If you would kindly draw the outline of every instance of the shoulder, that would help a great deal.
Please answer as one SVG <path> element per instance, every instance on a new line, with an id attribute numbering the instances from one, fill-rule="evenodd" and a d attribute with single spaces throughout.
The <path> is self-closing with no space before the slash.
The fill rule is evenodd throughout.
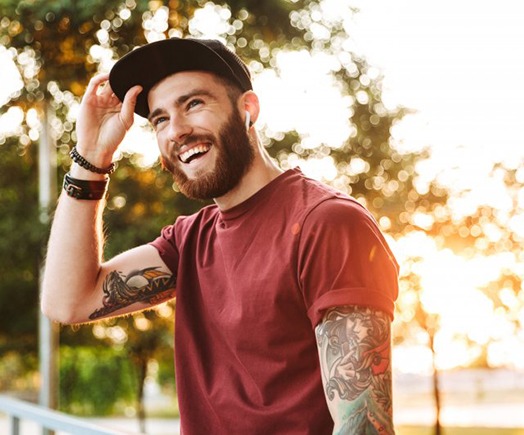
<path id="1" fill-rule="evenodd" d="M 303 226 L 304 230 L 311 230 L 318 231 L 323 228 L 328 230 L 347 234 L 350 233 L 371 233 L 381 238 L 382 233 L 377 222 L 369 210 L 367 209 L 354 198 L 339 192 L 328 190 L 326 194 L 308 208 L 304 217 Z"/>
<path id="2" fill-rule="evenodd" d="M 305 235 L 311 232 L 318 234 L 324 229 L 332 233 L 338 231 L 342 233 L 368 233 L 382 239 L 382 234 L 374 217 L 367 209 L 354 198 L 323 183 L 305 176 L 298 169 L 293 171 L 292 176 L 288 177 L 287 183 L 280 190 L 280 201 L 278 205 L 284 208 Z"/>
<path id="3" fill-rule="evenodd" d="M 292 176 L 288 178 L 289 182 L 286 187 L 295 195 L 295 199 L 302 198 L 305 203 L 312 209 L 316 208 L 320 211 L 331 207 L 335 209 L 341 208 L 341 210 L 353 210 L 359 213 L 369 213 L 356 199 L 320 181 L 305 176 L 299 169 L 295 169 Z"/>
<path id="4" fill-rule="evenodd" d="M 371 213 L 366 208 L 353 198 L 342 194 L 338 194 L 333 196 L 325 198 L 310 209 L 307 218 L 308 220 L 325 222 L 326 221 L 332 224 L 337 222 L 343 224 L 363 222 L 376 226 L 376 222 Z"/>
<path id="5" fill-rule="evenodd" d="M 386 238 L 372 214 L 355 199 L 341 193 L 323 199 L 309 209 L 300 228 L 300 238 L 299 247 L 302 252 L 321 252 L 332 261 L 334 256 L 328 254 L 334 250 L 340 255 L 345 250 L 346 254 L 351 256 L 353 263 L 358 255 L 367 260 L 374 259 L 379 263 L 392 265 L 394 270 L 398 270 L 398 264 Z M 340 256 L 338 260 L 342 260 L 345 256 Z"/>
<path id="6" fill-rule="evenodd" d="M 303 175 L 299 169 L 294 169 L 280 190 L 281 197 L 285 199 L 285 204 L 298 210 L 302 211 L 304 218 L 313 219 L 328 217 L 336 218 L 340 216 L 371 217 L 368 211 L 352 197 L 321 182 Z"/>
<path id="7" fill-rule="evenodd" d="M 314 246 L 321 250 L 332 248 L 338 251 L 345 248 L 352 252 L 354 247 L 364 255 L 368 255 L 368 251 L 376 252 L 383 251 L 390 260 L 395 258 L 384 235 L 375 219 L 369 211 L 354 199 L 347 197 L 336 196 L 324 200 L 309 210 L 300 227 L 300 247 L 308 251 Z"/>

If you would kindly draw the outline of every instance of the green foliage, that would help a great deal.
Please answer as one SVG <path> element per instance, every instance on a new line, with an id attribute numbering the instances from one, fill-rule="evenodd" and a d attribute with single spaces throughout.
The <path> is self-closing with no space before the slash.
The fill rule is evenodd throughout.
<path id="1" fill-rule="evenodd" d="M 160 385 L 174 392 L 173 329 L 174 325 L 172 304 L 164 304 L 159 307 L 130 316 L 109 319 L 92 324 L 63 328 L 61 334 L 62 346 L 73 351 L 78 347 L 85 348 L 85 353 L 90 349 L 115 349 L 115 354 L 108 353 L 107 358 L 116 358 L 119 362 L 121 357 L 126 359 L 126 373 L 133 378 L 130 395 L 123 397 L 128 405 L 135 405 L 139 415 L 143 410 L 143 389 L 145 378 L 150 375 L 155 376 Z M 70 412 L 93 413 L 100 415 L 101 409 L 95 409 L 94 396 L 86 396 L 83 400 L 82 407 L 75 405 Z M 158 367 L 156 373 L 149 373 L 149 363 L 154 360 Z M 93 379 L 95 385 L 100 381 Z M 61 384 L 61 391 L 66 387 Z M 61 361 L 62 367 L 66 362 Z"/>
<path id="2" fill-rule="evenodd" d="M 133 402 L 136 383 L 132 365 L 128 358 L 126 350 L 119 350 L 109 347 L 70 347 L 62 346 L 60 350 L 60 410 L 79 415 L 108 415 L 117 411 L 118 405 L 129 404 Z"/>
<path id="3" fill-rule="evenodd" d="M 108 242 L 106 246 L 106 256 L 109 258 L 127 249 L 147 243 L 157 237 L 161 228 L 166 225 L 173 223 L 177 216 L 184 214 L 191 214 L 200 208 L 203 203 L 189 200 L 175 191 L 171 174 L 161 169 L 159 163 L 151 168 L 141 168 L 133 164 L 132 160 L 126 157 L 119 162 L 119 167 L 112 178 L 110 186 L 110 195 L 105 215 L 105 226 Z"/>
<path id="4" fill-rule="evenodd" d="M 136 44 L 144 43 L 145 39 L 141 36 L 142 14 L 147 2 L 129 2 L 129 8 L 121 0 L 91 0 L 87 2 L 58 0 L 50 1 L 38 0 L 26 1 L 0 0 L 0 15 L 4 17 L 0 24 L 0 44 L 16 49 L 19 54 L 34 57 L 38 69 L 37 82 L 28 89 L 29 93 L 42 92 L 49 81 L 54 80 L 77 95 L 81 95 L 89 77 L 96 71 L 96 65 L 91 56 L 86 56 L 93 45 L 101 43 L 97 33 L 101 28 L 102 22 L 107 29 L 108 35 L 114 42 L 125 46 L 124 41 Z M 130 12 L 124 21 L 119 14 L 124 8 Z M 44 84 L 43 89 L 38 85 Z"/>
<path id="5" fill-rule="evenodd" d="M 18 348 L 14 350 L 5 352 L 0 352 L 0 391 L 11 391 L 22 390 L 30 392 L 36 390 L 35 379 L 32 375 L 38 366 L 38 362 L 36 354 L 29 352 L 22 353 Z"/>
<path id="6" fill-rule="evenodd" d="M 41 248 L 46 236 L 45 228 L 39 219 L 38 195 L 36 186 L 37 172 L 34 147 L 21 148 L 15 138 L 10 138 L 0 145 L 0 291 L 0 355 L 6 352 L 15 350 L 22 353 L 36 354 L 37 346 L 36 339 L 37 335 L 38 291 L 39 262 L 41 258 Z"/>

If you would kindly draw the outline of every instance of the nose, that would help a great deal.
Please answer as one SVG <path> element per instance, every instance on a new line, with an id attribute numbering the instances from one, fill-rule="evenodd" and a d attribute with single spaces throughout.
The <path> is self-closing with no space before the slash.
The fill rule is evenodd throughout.
<path id="1" fill-rule="evenodd" d="M 192 128 L 185 117 L 181 116 L 172 116 L 169 121 L 168 138 L 170 141 L 180 145 L 184 142 L 185 138 L 192 133 Z"/>

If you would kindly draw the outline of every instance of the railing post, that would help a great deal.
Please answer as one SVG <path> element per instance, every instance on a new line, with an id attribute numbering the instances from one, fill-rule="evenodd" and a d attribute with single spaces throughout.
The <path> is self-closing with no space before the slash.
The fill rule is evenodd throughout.
<path id="1" fill-rule="evenodd" d="M 11 416 L 11 435 L 20 435 L 20 420 L 19 418 L 15 416 Z"/>

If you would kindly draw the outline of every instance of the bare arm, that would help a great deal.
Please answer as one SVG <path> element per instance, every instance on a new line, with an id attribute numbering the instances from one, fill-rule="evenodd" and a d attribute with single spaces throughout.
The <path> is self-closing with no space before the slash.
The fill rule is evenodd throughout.
<path id="1" fill-rule="evenodd" d="M 333 434 L 395 434 L 392 419 L 391 353 L 390 334 L 390 320 L 385 313 L 362 307 L 350 306 L 343 306 L 330 309 L 326 313 L 323 320 L 316 328 L 323 384 L 329 409 L 335 424 Z"/>
<path id="2" fill-rule="evenodd" d="M 105 200 L 78 200 L 62 193 L 54 218 L 48 248 L 42 290 L 41 300 L 44 313 L 53 319 L 65 323 L 78 323 L 144 308 L 172 297 L 174 290 L 174 280 L 155 248 L 148 246 L 143 246 L 122 254 L 107 262 L 102 262 L 103 240 L 102 216 Z M 137 96 L 141 90 L 138 86 L 131 89 L 122 103 L 115 97 L 107 81 L 108 74 L 94 76 L 90 82 L 81 103 L 77 124 L 78 151 L 87 161 L 100 168 L 108 167 L 116 150 L 133 122 L 133 111 Z M 74 178 L 84 180 L 103 180 L 105 176 L 88 171 L 74 163 L 69 174 Z"/>

